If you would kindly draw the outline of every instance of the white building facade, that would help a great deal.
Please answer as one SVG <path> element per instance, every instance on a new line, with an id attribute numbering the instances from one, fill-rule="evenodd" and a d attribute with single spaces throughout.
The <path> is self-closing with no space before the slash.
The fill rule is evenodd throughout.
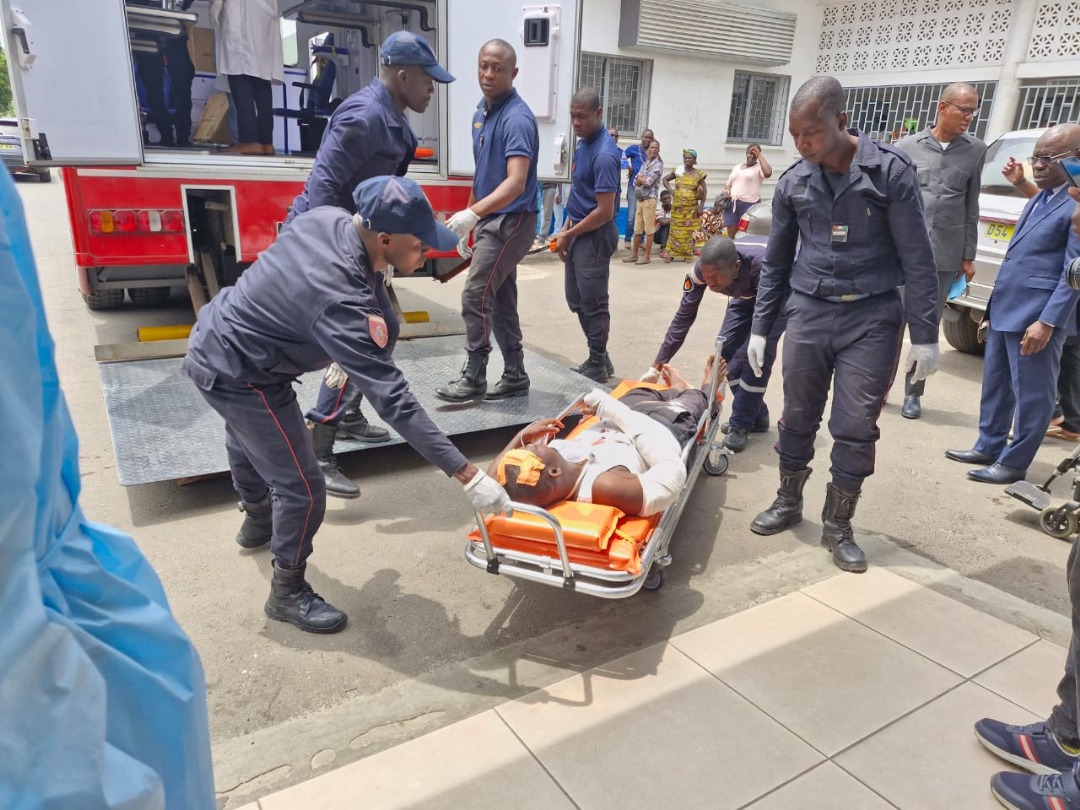
<path id="1" fill-rule="evenodd" d="M 624 147 L 647 125 L 655 131 L 667 163 L 677 163 L 682 147 L 697 148 L 700 165 L 711 173 L 710 194 L 720 188 L 729 168 L 742 160 L 747 143 L 761 142 L 766 158 L 782 169 L 795 158 L 787 131 L 786 112 L 791 93 L 811 75 L 835 75 L 847 89 L 852 124 L 886 141 L 933 123 L 940 90 L 951 81 L 970 81 L 980 92 L 983 104 L 971 131 L 988 141 L 1008 130 L 1080 121 L 1080 2 L 1034 0 L 764 0 L 752 6 L 705 0 L 585 0 L 582 42 L 582 84 L 592 84 L 601 91 L 609 124 L 619 127 Z"/>

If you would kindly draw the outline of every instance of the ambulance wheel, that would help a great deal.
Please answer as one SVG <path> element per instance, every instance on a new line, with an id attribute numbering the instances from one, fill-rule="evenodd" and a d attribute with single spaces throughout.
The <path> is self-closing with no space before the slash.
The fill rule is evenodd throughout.
<path id="1" fill-rule="evenodd" d="M 714 463 L 708 453 L 706 456 L 703 465 L 704 471 L 710 475 L 715 476 L 721 476 L 725 474 L 729 467 L 729 459 L 727 453 L 720 453 Z"/>
<path id="2" fill-rule="evenodd" d="M 167 286 L 161 287 L 148 287 L 128 288 L 127 292 L 134 306 L 152 308 L 161 307 L 167 305 L 170 299 L 171 288 Z"/>
<path id="3" fill-rule="evenodd" d="M 664 568 L 653 564 L 642 585 L 642 589 L 651 592 L 659 591 L 665 583 L 666 577 Z"/>
<path id="4" fill-rule="evenodd" d="M 1080 531 L 1080 519 L 1075 512 L 1067 511 L 1061 507 L 1046 507 L 1040 514 L 1040 527 L 1045 533 L 1057 539 L 1066 540 Z"/>
<path id="5" fill-rule="evenodd" d="M 89 310 L 106 310 L 120 308 L 124 300 L 124 289 L 98 289 L 89 294 L 83 294 L 83 298 Z"/>

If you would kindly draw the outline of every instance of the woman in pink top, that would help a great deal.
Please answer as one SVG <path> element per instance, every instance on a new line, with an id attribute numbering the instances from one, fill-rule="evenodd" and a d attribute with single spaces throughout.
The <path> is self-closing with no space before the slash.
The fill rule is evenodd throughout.
<path id="1" fill-rule="evenodd" d="M 736 234 L 740 218 L 752 206 L 760 201 L 763 182 L 772 175 L 772 168 L 762 155 L 759 144 L 751 144 L 747 149 L 745 162 L 733 168 L 723 192 L 730 197 L 731 201 L 728 207 L 724 210 L 723 219 L 724 225 L 727 229 L 727 235 L 732 239 Z"/>

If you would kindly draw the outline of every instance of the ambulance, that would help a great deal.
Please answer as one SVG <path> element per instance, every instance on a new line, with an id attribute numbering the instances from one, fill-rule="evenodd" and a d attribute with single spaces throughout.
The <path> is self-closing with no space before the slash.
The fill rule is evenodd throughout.
<path id="1" fill-rule="evenodd" d="M 295 196 L 301 191 L 334 103 L 363 88 L 378 74 L 379 45 L 392 31 L 407 30 L 424 37 L 457 81 L 437 88 L 432 104 L 423 115 L 409 114 L 420 144 L 410 170 L 442 218 L 467 206 L 473 169 L 471 119 L 481 95 L 476 78 L 477 53 L 484 42 L 497 36 L 515 45 L 520 73 L 514 85 L 536 115 L 540 131 L 539 178 L 567 180 L 573 147 L 568 107 L 576 82 L 582 0 L 525 5 L 504 0 L 278 0 L 286 82 L 273 85 L 275 155 L 222 154 L 229 141 L 223 78 L 214 69 L 215 47 L 207 0 L 197 0 L 185 11 L 178 0 L 67 2 L 52 0 L 0 0 L 4 21 L 4 38 L 25 164 L 32 169 L 60 167 L 70 222 L 78 287 L 89 309 L 119 308 L 127 298 L 140 307 L 164 304 L 175 287 L 187 287 L 197 305 L 239 275 L 274 239 Z M 161 135 L 148 120 L 145 93 L 133 54 L 156 52 L 163 38 L 184 36 L 196 70 L 192 86 L 192 147 L 160 146 Z M 461 263 L 457 255 L 432 255 L 423 274 L 438 277 Z"/>

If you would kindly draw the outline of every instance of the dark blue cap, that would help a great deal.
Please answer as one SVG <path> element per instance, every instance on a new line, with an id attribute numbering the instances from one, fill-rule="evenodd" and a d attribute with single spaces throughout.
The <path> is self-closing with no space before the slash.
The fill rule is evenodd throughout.
<path id="1" fill-rule="evenodd" d="M 389 35 L 383 43 L 380 50 L 380 63 L 387 66 L 400 65 L 420 65 L 436 81 L 442 83 L 454 82 L 455 78 L 439 65 L 438 61 L 429 44 L 421 37 L 411 32 L 399 31 Z"/>
<path id="2" fill-rule="evenodd" d="M 431 248 L 441 251 L 450 251 L 457 247 L 460 237 L 436 220 L 431 206 L 419 185 L 411 179 L 394 176 L 379 176 L 361 182 L 355 189 L 353 194 L 362 226 L 368 230 L 393 234 L 413 234 Z"/>

